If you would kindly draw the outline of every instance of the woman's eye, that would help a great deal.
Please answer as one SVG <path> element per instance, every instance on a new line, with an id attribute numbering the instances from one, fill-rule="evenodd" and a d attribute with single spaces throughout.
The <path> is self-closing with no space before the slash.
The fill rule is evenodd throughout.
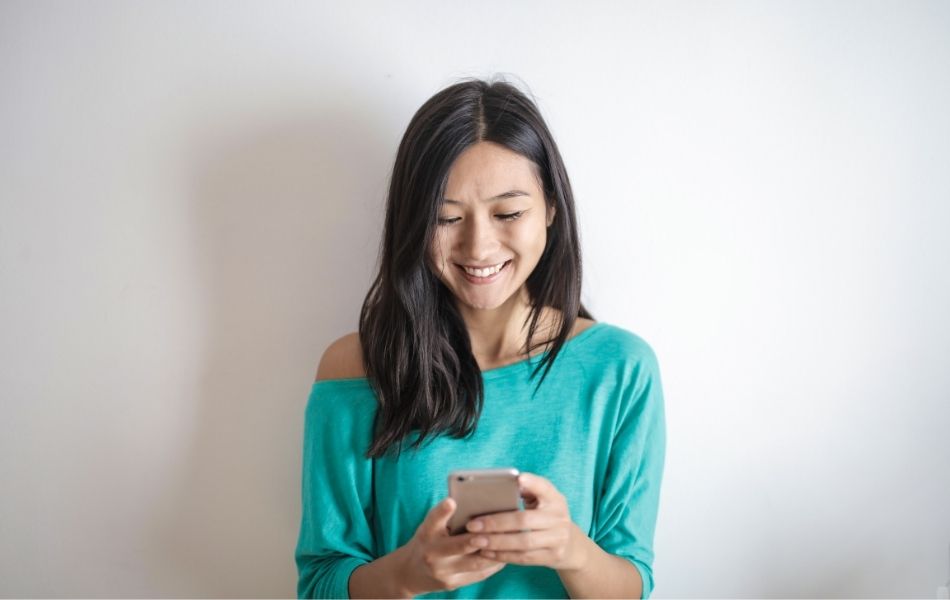
<path id="1" fill-rule="evenodd" d="M 515 220 L 524 214 L 525 211 L 518 211 L 518 212 L 496 215 L 500 220 L 505 221 L 511 221 Z M 456 218 L 438 218 L 438 225 L 450 225 L 460 220 L 457 216 Z"/>

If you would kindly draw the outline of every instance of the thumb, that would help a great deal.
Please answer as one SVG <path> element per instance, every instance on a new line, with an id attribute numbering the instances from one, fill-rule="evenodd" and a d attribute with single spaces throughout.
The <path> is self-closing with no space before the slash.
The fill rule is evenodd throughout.
<path id="1" fill-rule="evenodd" d="M 449 520 L 454 513 L 457 505 L 454 499 L 450 497 L 446 497 L 429 512 L 427 519 L 429 527 L 427 527 L 430 533 L 441 533 L 445 531 Z"/>

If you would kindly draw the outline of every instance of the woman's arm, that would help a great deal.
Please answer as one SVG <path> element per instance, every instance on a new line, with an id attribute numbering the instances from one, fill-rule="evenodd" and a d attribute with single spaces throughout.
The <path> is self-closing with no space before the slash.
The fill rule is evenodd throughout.
<path id="1" fill-rule="evenodd" d="M 298 571 L 297 598 L 346 597 L 351 572 L 377 558 L 373 532 L 369 517 L 372 511 L 372 461 L 362 456 L 372 435 L 374 399 L 370 391 L 339 381 L 316 381 L 312 386 L 305 412 L 302 476 L 302 504 L 300 530 L 295 555 Z"/>
<path id="2" fill-rule="evenodd" d="M 580 549 L 578 555 L 583 557 L 583 563 L 579 568 L 558 570 L 561 581 L 571 598 L 642 598 L 642 580 L 638 569 L 630 561 L 604 551 L 575 525 L 576 538 Z"/>
<path id="3" fill-rule="evenodd" d="M 359 567 L 352 572 L 348 585 L 349 597 L 354 599 L 361 598 L 413 598 L 412 594 L 406 592 L 400 576 L 406 571 L 402 567 L 402 552 L 404 547 L 400 547 L 392 552 Z"/>
<path id="4" fill-rule="evenodd" d="M 666 435 L 664 400 L 659 366 L 655 353 L 643 339 L 631 334 L 627 341 L 626 353 L 633 359 L 628 362 L 627 385 L 622 395 L 623 400 L 605 469 L 606 474 L 589 540 L 592 544 L 589 554 L 599 566 L 588 570 L 588 576 L 575 575 L 570 581 L 585 595 L 589 592 L 584 582 L 595 573 L 600 580 L 595 585 L 619 586 L 627 594 L 636 587 L 639 593 L 632 598 L 649 598 L 655 586 L 653 571 L 653 545 L 665 459 Z M 593 592 L 597 596 L 609 594 L 608 590 Z M 635 584 L 629 584 L 634 579 L 639 581 Z"/>

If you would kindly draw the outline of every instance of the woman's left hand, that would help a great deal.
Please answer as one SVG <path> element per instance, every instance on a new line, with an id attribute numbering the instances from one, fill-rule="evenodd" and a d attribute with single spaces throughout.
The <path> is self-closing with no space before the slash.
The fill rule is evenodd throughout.
<path id="1" fill-rule="evenodd" d="M 587 537 L 571 519 L 566 499 L 548 479 L 534 474 L 523 472 L 519 476 L 519 483 L 526 510 L 505 511 L 472 519 L 467 524 L 467 531 L 483 533 L 488 542 L 479 552 L 486 557 L 513 564 L 546 566 L 559 570 L 581 569 L 585 561 L 583 540 Z M 478 529 L 475 523 L 482 523 L 482 528 Z"/>

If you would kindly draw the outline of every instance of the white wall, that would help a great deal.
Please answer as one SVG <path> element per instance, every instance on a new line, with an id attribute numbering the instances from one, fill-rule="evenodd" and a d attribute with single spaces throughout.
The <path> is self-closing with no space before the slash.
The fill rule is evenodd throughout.
<path id="1" fill-rule="evenodd" d="M 0 3 L 0 483 L 0 596 L 293 596 L 303 409 L 319 356 L 330 340 L 354 328 L 376 255 L 388 174 L 402 132 L 419 104 L 460 76 L 510 73 L 529 85 L 556 136 L 575 186 L 585 258 L 585 299 L 597 318 L 629 328 L 651 342 L 660 360 L 666 392 L 669 448 L 656 543 L 656 597 L 931 597 L 946 578 L 950 524 L 950 243 L 950 4 L 945 2 L 461 3 L 7 2 Z"/>

